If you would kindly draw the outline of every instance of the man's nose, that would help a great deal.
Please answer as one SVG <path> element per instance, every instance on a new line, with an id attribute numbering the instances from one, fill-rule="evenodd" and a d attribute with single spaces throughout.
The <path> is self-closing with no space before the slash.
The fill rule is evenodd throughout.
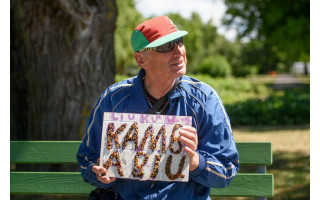
<path id="1" fill-rule="evenodd" d="M 173 50 L 175 52 L 177 52 L 182 53 L 184 48 L 184 44 L 182 43 L 178 44 L 176 42 Z"/>

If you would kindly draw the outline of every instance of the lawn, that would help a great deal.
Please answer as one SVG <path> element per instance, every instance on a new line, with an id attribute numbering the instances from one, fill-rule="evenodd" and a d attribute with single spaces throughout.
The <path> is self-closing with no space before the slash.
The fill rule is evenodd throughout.
<path id="1" fill-rule="evenodd" d="M 267 199 L 276 200 L 301 200 L 310 199 L 310 130 L 309 126 L 277 126 L 259 127 L 253 126 L 255 127 L 247 127 L 237 128 L 233 130 L 234 137 L 237 142 L 244 141 L 251 142 L 272 142 L 273 154 L 273 165 L 266 168 L 268 173 L 274 174 L 274 197 Z M 232 198 L 217 197 L 213 199 L 219 199 L 223 200 L 230 199 L 257 199 L 255 198 L 248 198 L 244 197 Z M 248 167 L 240 167 L 240 172 L 246 172 L 256 170 Z"/>

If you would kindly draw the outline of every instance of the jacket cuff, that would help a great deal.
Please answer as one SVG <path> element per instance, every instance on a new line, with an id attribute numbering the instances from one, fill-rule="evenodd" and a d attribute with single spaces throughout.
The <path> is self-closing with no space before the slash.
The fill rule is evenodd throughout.
<path id="1" fill-rule="evenodd" d="M 190 176 L 198 176 L 202 173 L 205 168 L 206 162 L 205 164 L 205 159 L 202 155 L 198 153 L 199 157 L 199 164 L 197 168 L 193 171 L 191 171 L 189 172 Z"/>

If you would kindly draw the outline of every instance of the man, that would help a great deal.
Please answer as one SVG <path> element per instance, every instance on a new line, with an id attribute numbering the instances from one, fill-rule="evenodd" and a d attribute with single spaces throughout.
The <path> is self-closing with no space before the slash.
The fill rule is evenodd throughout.
<path id="1" fill-rule="evenodd" d="M 87 130 L 77 155 L 78 160 L 84 180 L 100 188 L 112 188 L 124 199 L 209 199 L 210 187 L 217 188 L 227 187 L 239 169 L 238 154 L 233 137 L 229 119 L 220 99 L 214 90 L 208 85 L 190 77 L 185 76 L 187 60 L 185 47 L 183 43 L 183 37 L 189 32 L 179 30 L 167 16 L 161 16 L 146 21 L 136 27 L 131 36 L 131 42 L 135 58 L 141 69 L 138 76 L 122 81 L 111 86 L 102 94 L 89 119 Z M 182 116 L 192 116 L 192 127 L 183 127 L 180 131 L 180 139 L 185 145 L 185 150 L 189 157 L 189 182 L 182 182 L 143 181 L 124 179 L 117 179 L 108 175 L 98 176 L 106 173 L 106 169 L 96 165 L 100 152 L 103 112 L 145 113 L 159 101 L 167 96 L 168 93 L 168 97 L 153 114 L 164 114 Z"/>

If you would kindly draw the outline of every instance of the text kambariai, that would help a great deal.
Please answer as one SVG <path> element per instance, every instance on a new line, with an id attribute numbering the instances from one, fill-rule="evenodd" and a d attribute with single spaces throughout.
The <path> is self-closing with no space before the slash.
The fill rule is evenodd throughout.
<path id="1" fill-rule="evenodd" d="M 107 174 L 111 177 L 145 180 L 178 181 L 188 181 L 189 177 L 189 158 L 184 150 L 184 146 L 179 139 L 179 130 L 182 126 L 191 125 L 191 117 L 185 116 L 152 115 L 144 114 L 118 113 L 104 113 L 104 117 L 101 142 L 100 166 L 104 166 L 107 170 Z"/>

